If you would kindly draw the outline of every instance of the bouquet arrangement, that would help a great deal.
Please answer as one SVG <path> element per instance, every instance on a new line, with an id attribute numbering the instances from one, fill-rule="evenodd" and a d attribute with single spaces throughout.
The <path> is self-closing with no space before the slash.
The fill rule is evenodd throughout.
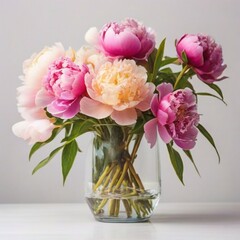
<path id="1" fill-rule="evenodd" d="M 76 51 L 71 48 L 65 50 L 61 43 L 57 43 L 51 47 L 47 47 L 24 62 L 23 67 L 22 86 L 18 88 L 18 110 L 24 120 L 15 124 L 13 128 L 14 134 L 33 144 L 30 153 L 30 158 L 38 149 L 52 141 L 62 131 L 66 131 L 59 147 L 55 149 L 34 168 L 33 173 L 47 164 L 58 152 L 62 151 L 62 174 L 65 181 L 79 149 L 77 139 L 81 135 L 87 132 L 94 132 L 99 137 L 95 143 L 98 147 L 109 137 L 109 128 L 121 139 L 114 143 L 112 147 L 124 153 L 114 156 L 115 160 L 123 162 L 121 167 L 116 168 L 106 155 L 98 161 L 102 161 L 105 168 L 99 167 L 94 189 L 101 187 L 101 191 L 111 188 L 118 189 L 130 184 L 132 188 L 143 187 L 140 180 L 134 171 L 133 164 L 142 136 L 148 140 L 150 149 L 156 144 L 157 134 L 166 144 L 170 159 L 178 177 L 183 183 L 183 163 L 181 154 L 185 155 L 195 164 L 190 150 L 195 147 L 198 132 L 204 135 L 219 155 L 213 139 L 208 131 L 200 123 L 200 115 L 197 110 L 197 101 L 200 96 L 208 96 L 217 98 L 224 102 L 222 91 L 215 83 L 226 78 L 221 76 L 226 66 L 223 62 L 221 46 L 215 42 L 212 37 L 202 34 L 185 34 L 175 42 L 176 56 L 172 57 L 166 56 L 164 52 L 165 44 L 165 38 L 157 48 L 154 31 L 133 19 L 127 19 L 121 23 L 111 22 L 107 24 L 99 31 L 95 28 L 90 28 L 86 33 L 85 38 L 88 44 Z M 211 92 L 198 92 L 194 86 L 194 81 L 201 81 L 208 86 Z M 143 207 L 133 206 L 139 214 L 148 212 L 150 202 L 144 202 Z M 129 153 L 128 148 L 129 143 L 133 138 L 135 142 L 133 148 Z M 126 201 L 124 204 L 130 215 L 131 203 Z M 110 210 L 116 214 L 117 201 Z M 99 202 L 97 212 L 101 209 L 105 202 Z M 196 75 L 198 79 L 192 78 Z"/>

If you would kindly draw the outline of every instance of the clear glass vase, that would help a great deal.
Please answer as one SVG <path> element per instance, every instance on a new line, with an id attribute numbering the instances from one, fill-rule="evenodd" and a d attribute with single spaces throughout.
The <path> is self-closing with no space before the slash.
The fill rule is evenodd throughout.
<path id="1" fill-rule="evenodd" d="M 103 222 L 143 222 L 149 219 L 158 203 L 160 195 L 160 164 L 159 160 L 158 143 L 154 148 L 150 148 L 145 139 L 142 132 L 138 133 L 134 133 L 132 128 L 127 126 L 121 126 L 114 124 L 107 124 L 105 125 L 99 125 L 93 139 L 92 150 L 92 161 L 88 161 L 87 177 L 85 195 L 87 202 L 96 219 Z"/>

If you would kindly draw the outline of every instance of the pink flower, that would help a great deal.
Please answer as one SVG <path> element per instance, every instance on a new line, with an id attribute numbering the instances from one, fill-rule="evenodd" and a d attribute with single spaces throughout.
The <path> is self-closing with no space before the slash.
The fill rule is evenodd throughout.
<path id="1" fill-rule="evenodd" d="M 190 89 L 180 89 L 173 92 L 173 88 L 171 84 L 163 83 L 157 87 L 159 94 L 155 94 L 152 100 L 151 105 L 151 110 L 155 118 L 146 123 L 144 127 L 145 133 L 146 138 L 151 145 L 151 147 L 156 143 L 157 135 L 157 129 L 162 140 L 166 143 L 169 143 L 172 139 L 181 149 L 190 149 L 195 146 L 196 138 L 198 132 L 196 126 L 199 120 L 199 116 L 197 112 L 196 100 L 195 96 Z"/>
<path id="2" fill-rule="evenodd" d="M 66 58 L 61 57 L 51 64 L 49 67 L 47 75 L 44 78 L 44 87 L 38 93 L 36 97 L 36 104 L 43 107 L 47 105 L 47 111 L 53 115 L 60 118 L 67 119 L 74 117 L 78 113 L 80 109 L 80 100 L 86 91 L 84 80 L 85 74 L 89 71 L 86 65 L 79 66 L 72 62 L 70 58 Z"/>
<path id="3" fill-rule="evenodd" d="M 135 61 L 125 59 L 123 60 L 116 60 L 113 62 L 107 62 L 100 67 L 96 72 L 95 75 L 90 74 L 87 76 L 85 81 L 88 93 L 91 98 L 83 97 L 80 103 L 81 111 L 82 113 L 95 118 L 100 119 L 110 116 L 118 125 L 130 125 L 135 123 L 137 118 L 137 110 L 145 111 L 150 108 L 150 102 L 155 88 L 152 83 L 147 83 L 147 75 L 146 70 L 144 67 L 136 65 Z"/>
<path id="4" fill-rule="evenodd" d="M 133 19 L 126 19 L 125 21 L 119 24 L 115 22 L 110 23 L 105 25 L 100 32 L 99 40 L 98 42 L 100 50 L 104 52 L 108 56 L 115 58 L 133 58 L 139 60 L 146 59 L 150 54 L 153 50 L 155 46 L 155 35 L 151 29 L 146 29 L 142 24 L 138 22 Z M 92 28 L 86 35 L 87 40 L 92 43 L 96 43 L 96 31 Z"/>
<path id="5" fill-rule="evenodd" d="M 182 54 L 184 51 L 188 59 L 188 63 L 193 69 L 201 80 L 207 83 L 213 83 L 214 81 L 218 81 L 223 79 L 227 77 L 218 78 L 223 72 L 227 65 L 223 65 L 222 50 L 221 46 L 216 43 L 210 36 L 199 34 L 195 35 L 191 34 L 186 34 L 177 42 L 176 49 L 179 57 L 182 61 Z"/>
<path id="6" fill-rule="evenodd" d="M 34 54 L 31 58 L 26 60 L 23 64 L 23 70 L 24 76 L 21 76 L 21 80 L 23 81 L 23 85 L 17 89 L 18 93 L 17 102 L 18 100 L 18 110 L 24 120 L 13 125 L 12 130 L 15 135 L 29 141 L 29 143 L 41 142 L 47 140 L 51 135 L 52 131 L 55 127 L 51 120 L 47 116 L 44 108 L 36 105 L 36 96 L 38 92 L 42 87 L 42 80 L 45 74 L 47 73 L 49 64 L 50 64 L 56 59 L 60 57 L 65 55 L 65 51 L 61 43 L 57 43 L 51 47 L 45 47 L 42 51 L 37 54 Z"/>

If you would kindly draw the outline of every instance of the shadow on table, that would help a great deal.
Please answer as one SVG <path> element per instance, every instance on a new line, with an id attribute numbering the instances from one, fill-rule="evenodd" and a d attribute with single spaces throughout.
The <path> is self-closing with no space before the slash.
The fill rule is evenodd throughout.
<path id="1" fill-rule="evenodd" d="M 217 223 L 232 224 L 236 223 L 240 224 L 240 218 L 239 214 L 235 214 L 231 212 L 232 213 L 203 213 L 193 214 L 185 213 L 187 214 L 182 213 L 176 214 L 157 214 L 153 215 L 150 221 L 152 223 L 165 223 L 192 224 L 197 224 L 201 223 L 212 224 Z"/>

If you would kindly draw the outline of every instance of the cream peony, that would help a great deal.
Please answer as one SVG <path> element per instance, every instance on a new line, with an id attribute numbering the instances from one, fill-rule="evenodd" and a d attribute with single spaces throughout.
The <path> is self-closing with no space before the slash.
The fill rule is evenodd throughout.
<path id="1" fill-rule="evenodd" d="M 96 72 L 95 75 L 88 75 L 85 81 L 86 87 L 90 98 L 86 97 L 83 98 L 80 103 L 81 112 L 89 116 L 99 119 L 109 116 L 118 124 L 123 125 L 135 124 L 137 117 L 137 109 L 144 111 L 148 110 L 150 107 L 150 102 L 155 88 L 152 83 L 147 83 L 147 73 L 144 67 L 136 65 L 135 61 L 125 59 L 123 60 L 116 60 L 113 62 L 107 62 L 100 67 Z"/>

